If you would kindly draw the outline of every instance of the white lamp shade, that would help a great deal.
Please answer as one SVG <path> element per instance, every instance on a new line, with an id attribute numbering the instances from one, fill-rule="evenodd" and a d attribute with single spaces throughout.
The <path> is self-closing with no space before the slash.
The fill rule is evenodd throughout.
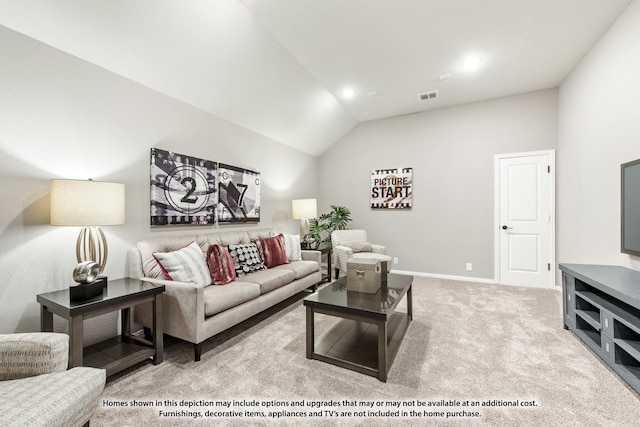
<path id="1" fill-rule="evenodd" d="M 51 217 L 50 221 L 51 225 L 74 226 L 100 226 L 124 224 L 125 216 L 125 184 L 103 182 L 72 180 L 64 180 L 52 179 L 51 184 Z"/>
<path id="2" fill-rule="evenodd" d="M 292 219 L 309 219 L 317 217 L 317 204 L 316 199 L 300 199 L 296 200 L 292 200 Z"/>

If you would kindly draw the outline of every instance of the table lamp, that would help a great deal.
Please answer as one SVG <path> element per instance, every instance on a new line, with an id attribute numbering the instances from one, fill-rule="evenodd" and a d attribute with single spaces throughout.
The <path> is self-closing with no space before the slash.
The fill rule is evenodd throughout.
<path id="1" fill-rule="evenodd" d="M 316 218 L 317 216 L 317 204 L 316 199 L 299 199 L 295 200 L 292 200 L 292 219 L 301 219 L 300 228 L 300 235 L 301 241 L 306 242 L 306 237 L 309 233 L 309 219 Z"/>
<path id="2" fill-rule="evenodd" d="M 79 234 L 76 247 L 76 254 L 78 263 L 93 261 L 99 265 L 99 274 L 103 273 L 108 257 L 108 248 L 106 238 L 100 226 L 124 224 L 125 212 L 125 184 L 104 182 L 54 179 L 51 182 L 51 224 L 63 226 L 83 226 Z"/>

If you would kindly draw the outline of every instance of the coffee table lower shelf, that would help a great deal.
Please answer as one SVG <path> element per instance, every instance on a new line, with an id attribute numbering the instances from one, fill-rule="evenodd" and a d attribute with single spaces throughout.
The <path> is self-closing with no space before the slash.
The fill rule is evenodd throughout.
<path id="1" fill-rule="evenodd" d="M 378 344 L 380 337 L 378 324 L 346 319 L 342 319 L 314 345 L 314 349 L 311 355 L 312 359 L 318 360 L 378 378 L 382 381 L 386 381 L 387 375 L 398 351 L 411 320 L 408 314 L 396 312 L 387 323 L 386 353 L 381 356 L 386 358 L 386 369 L 379 364 L 380 354 Z M 386 371 L 382 374 L 381 369 Z"/>

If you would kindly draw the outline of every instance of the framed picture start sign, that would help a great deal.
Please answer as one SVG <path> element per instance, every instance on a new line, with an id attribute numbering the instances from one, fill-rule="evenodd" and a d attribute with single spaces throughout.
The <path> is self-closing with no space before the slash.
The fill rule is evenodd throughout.
<path id="1" fill-rule="evenodd" d="M 218 223 L 260 222 L 260 173 L 250 170 L 155 148 L 151 148 L 151 226 L 174 225 L 204 225 Z"/>
<path id="2" fill-rule="evenodd" d="M 371 190 L 370 197 L 372 209 L 408 209 L 412 207 L 412 186 L 413 172 L 412 168 L 397 168 L 393 169 L 381 169 L 373 170 L 371 174 Z"/>

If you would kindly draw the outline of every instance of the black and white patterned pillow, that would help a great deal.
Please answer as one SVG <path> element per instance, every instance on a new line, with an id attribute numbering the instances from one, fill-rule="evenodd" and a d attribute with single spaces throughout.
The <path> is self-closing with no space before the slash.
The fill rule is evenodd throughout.
<path id="1" fill-rule="evenodd" d="M 228 250 L 233 260 L 237 278 L 254 272 L 266 269 L 264 262 L 255 243 L 247 243 L 249 244 L 229 245 Z"/>

